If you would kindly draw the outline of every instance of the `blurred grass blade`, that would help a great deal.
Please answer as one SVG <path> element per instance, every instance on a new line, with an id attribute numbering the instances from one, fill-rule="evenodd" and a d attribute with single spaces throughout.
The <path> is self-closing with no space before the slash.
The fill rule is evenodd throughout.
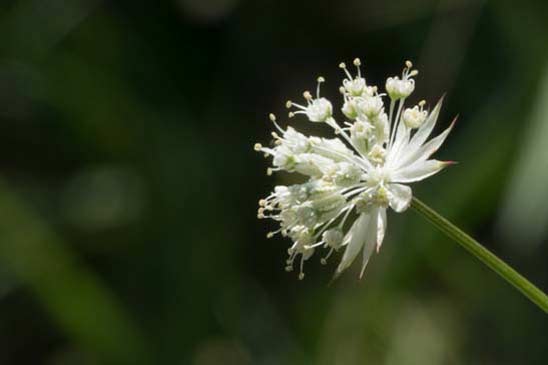
<path id="1" fill-rule="evenodd" d="M 412 207 L 447 236 L 458 243 L 516 288 L 546 313 L 548 313 L 548 296 L 538 288 L 504 262 L 472 238 L 418 199 L 414 197 L 412 203 Z"/>
<path id="2" fill-rule="evenodd" d="M 145 349 L 146 343 L 135 326 L 113 295 L 89 269 L 85 267 L 47 225 L 29 209 L 25 207 L 21 201 L 7 190 L 5 185 L 0 180 L 0 264 L 15 275 L 34 292 L 51 316 L 54 322 L 81 348 L 100 355 L 103 364 L 148 364 L 148 353 Z"/>
<path id="3" fill-rule="evenodd" d="M 548 190 L 546 186 L 548 182 L 548 149 L 545 142 L 548 138 L 548 125 L 547 121 L 548 109 L 548 68 L 545 68 L 539 86 L 539 91 L 535 94 L 537 98 L 525 134 L 518 139 L 518 158 L 512 169 L 512 175 L 504 198 L 501 215 L 497 227 L 500 233 L 500 237 L 514 244 L 517 249 L 533 251 L 542 242 L 548 231 Z"/>

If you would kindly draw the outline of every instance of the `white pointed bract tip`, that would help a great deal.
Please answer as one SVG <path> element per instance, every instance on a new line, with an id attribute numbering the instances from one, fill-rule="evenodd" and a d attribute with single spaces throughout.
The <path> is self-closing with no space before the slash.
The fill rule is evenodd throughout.
<path id="1" fill-rule="evenodd" d="M 414 90 L 417 72 L 410 61 L 406 61 L 401 76 L 388 77 L 385 84 L 386 94 L 379 93 L 377 86 L 369 85 L 361 73 L 361 61 L 357 57 L 352 63 L 357 68 L 354 76 L 343 63 L 339 64 L 345 76 L 339 90 L 344 97 L 340 110 L 345 120 L 337 123 L 331 102 L 320 94 L 320 86 L 326 79 L 318 76 L 315 96 L 308 91 L 303 92 L 304 104 L 287 101 L 285 106 L 291 110 L 288 117 L 303 116 L 311 122 L 321 122 L 333 130 L 334 138 L 323 138 L 302 134 L 290 126 L 284 130 L 277 124 L 275 114 L 268 114 L 277 131 L 272 133 L 274 147 L 265 147 L 259 143 L 254 145 L 254 149 L 272 158 L 272 166 L 267 169 L 267 175 L 280 171 L 297 174 L 306 177 L 303 183 L 286 186 L 278 184 L 270 195 L 259 201 L 258 218 L 270 218 L 280 224 L 279 230 L 267 233 L 268 239 L 277 234 L 290 237 L 293 243 L 289 249 L 285 269 L 292 272 L 297 265 L 299 280 L 304 278 L 304 263 L 319 250 L 325 250 L 319 261 L 325 265 L 334 252 L 344 250 L 332 282 L 362 254 L 360 276 L 363 276 L 372 254 L 380 251 L 387 225 L 387 213 L 389 209 L 399 213 L 409 208 L 413 192 L 408 184 L 420 181 L 435 174 L 454 162 L 431 159 L 431 155 L 437 151 L 448 135 L 454 123 L 434 138 L 429 139 L 437 121 L 441 106 L 441 99 L 429 113 L 425 108 L 426 103 L 423 99 L 416 105 L 404 106 L 406 99 Z M 387 93 L 389 100 L 382 99 Z"/>

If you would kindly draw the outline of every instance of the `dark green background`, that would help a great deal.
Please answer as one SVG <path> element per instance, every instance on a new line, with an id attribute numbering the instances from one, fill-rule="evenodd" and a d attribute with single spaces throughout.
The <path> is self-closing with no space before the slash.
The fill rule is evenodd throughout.
<path id="1" fill-rule="evenodd" d="M 257 201 L 275 185 L 292 181 L 286 176 L 266 177 L 267 162 L 251 149 L 255 141 L 269 141 L 268 111 L 284 115 L 284 100 L 298 97 L 320 74 L 326 77 L 325 94 L 335 99 L 342 76 L 337 64 L 361 56 L 368 80 L 383 86 L 385 77 L 400 73 L 404 59 L 412 59 L 420 70 L 413 101 L 425 97 L 431 104 L 447 93 L 439 128 L 444 128 L 457 113 L 460 121 L 438 156 L 461 163 L 413 188 L 416 195 L 476 237 L 544 290 L 548 290 L 547 239 L 548 197 L 548 7 L 541 1 L 322 1 L 176 0 L 172 1 L 2 0 L 0 7 L 0 364 L 66 365 L 117 364 L 227 364 L 544 364 L 548 355 L 548 317 L 488 269 L 410 210 L 402 215 L 390 213 L 387 239 L 380 254 L 371 261 L 365 281 L 357 281 L 356 266 L 332 287 L 327 287 L 337 260 L 322 268 L 317 259 L 307 262 L 304 282 L 283 270 L 288 240 L 264 238 L 272 223 L 256 220 Z M 300 130 L 322 134 L 328 130 L 313 128 L 301 119 L 293 123 Z"/>

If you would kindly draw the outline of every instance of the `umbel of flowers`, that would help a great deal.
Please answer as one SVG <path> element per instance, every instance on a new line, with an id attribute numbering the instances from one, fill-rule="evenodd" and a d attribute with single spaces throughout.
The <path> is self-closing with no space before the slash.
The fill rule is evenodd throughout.
<path id="1" fill-rule="evenodd" d="M 356 76 L 351 74 L 343 62 L 339 66 L 345 74 L 340 91 L 342 98 L 341 111 L 346 120 L 340 124 L 334 119 L 332 103 L 320 95 L 320 86 L 326 80 L 319 76 L 315 97 L 308 90 L 303 93 L 304 103 L 300 104 L 290 101 L 286 102 L 290 118 L 303 114 L 310 122 L 324 124 L 333 129 L 335 139 L 304 135 L 290 126 L 284 129 L 278 124 L 274 115 L 268 116 L 277 131 L 272 132 L 273 142 L 269 148 L 255 143 L 255 150 L 272 159 L 272 167 L 267 170 L 268 175 L 280 170 L 304 176 L 303 183 L 287 186 L 276 186 L 271 194 L 259 201 L 258 218 L 270 218 L 279 223 L 279 229 L 268 234 L 269 238 L 278 233 L 291 239 L 293 243 L 289 249 L 286 270 L 292 271 L 297 263 L 300 280 L 304 277 L 303 266 L 320 248 L 325 249 L 321 259 L 323 265 L 334 251 L 344 250 L 336 275 L 346 270 L 361 252 L 361 278 L 373 252 L 380 249 L 387 226 L 387 208 L 399 213 L 410 207 L 412 191 L 408 184 L 422 180 L 440 171 L 453 162 L 436 160 L 429 158 L 442 144 L 452 128 L 453 124 L 439 135 L 429 140 L 440 111 L 441 99 L 431 111 L 425 109 L 426 101 L 405 109 L 404 104 L 415 88 L 414 76 L 418 74 L 410 61 L 406 62 L 401 76 L 390 77 L 386 80 L 385 93 L 379 93 L 377 86 L 369 85 L 360 70 L 361 62 L 356 58 L 353 63 L 357 70 Z"/>

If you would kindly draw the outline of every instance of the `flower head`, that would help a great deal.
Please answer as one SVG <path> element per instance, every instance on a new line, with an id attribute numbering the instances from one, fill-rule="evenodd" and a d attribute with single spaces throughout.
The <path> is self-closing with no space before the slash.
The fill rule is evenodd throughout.
<path id="1" fill-rule="evenodd" d="M 405 211 L 411 203 L 412 191 L 408 184 L 422 180 L 438 172 L 451 163 L 429 158 L 441 146 L 452 128 L 453 124 L 438 136 L 428 140 L 435 126 L 441 107 L 441 99 L 431 111 L 424 110 L 424 101 L 410 108 L 404 108 L 404 102 L 414 89 L 413 77 L 418 73 L 407 60 L 401 77 L 389 77 L 385 83 L 389 102 L 385 105 L 384 94 L 379 94 L 376 86 L 368 85 L 360 70 L 361 61 L 356 59 L 357 76 L 352 76 L 343 62 L 339 65 L 346 75 L 340 88 L 343 99 L 342 112 L 347 119 L 342 126 L 334 119 L 331 101 L 320 96 L 320 86 L 325 80 L 319 76 L 315 98 L 308 92 L 303 93 L 307 105 L 300 105 L 288 100 L 286 107 L 297 109 L 289 113 L 290 117 L 303 113 L 311 122 L 323 122 L 334 130 L 336 138 L 323 138 L 305 135 L 288 126 L 284 129 L 278 124 L 274 115 L 269 116 L 277 131 L 272 133 L 274 140 L 272 146 L 266 147 L 257 143 L 254 149 L 272 158 L 272 166 L 267 172 L 283 171 L 304 175 L 303 183 L 286 186 L 276 186 L 270 195 L 259 201 L 258 218 L 270 218 L 279 223 L 279 229 L 267 235 L 271 237 L 278 233 L 291 239 L 293 243 L 289 249 L 286 270 L 292 271 L 298 259 L 299 279 L 304 277 L 303 264 L 321 247 L 327 251 L 321 259 L 322 264 L 336 251 L 345 249 L 336 271 L 336 276 L 348 268 L 361 251 L 362 257 L 361 277 L 373 252 L 379 250 L 383 241 L 387 225 L 387 212 L 389 208 L 399 213 Z"/>

